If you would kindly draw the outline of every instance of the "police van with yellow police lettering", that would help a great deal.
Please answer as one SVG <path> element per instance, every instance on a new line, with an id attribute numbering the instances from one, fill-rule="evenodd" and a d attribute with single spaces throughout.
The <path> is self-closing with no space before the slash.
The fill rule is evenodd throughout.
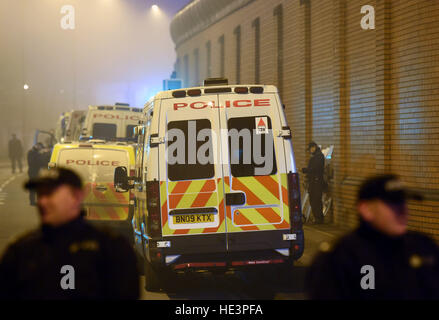
<path id="1" fill-rule="evenodd" d="M 134 204 L 132 192 L 128 190 L 125 192 L 117 192 L 113 182 L 114 172 L 115 168 L 122 166 L 128 170 L 128 175 L 134 173 L 135 159 L 135 152 L 134 147 L 123 143 L 107 143 L 101 140 L 92 140 L 85 142 L 79 142 L 60 144 L 55 144 L 49 164 L 49 169 L 53 167 L 65 167 L 73 170 L 81 176 L 84 184 L 85 198 L 83 204 L 86 220 L 94 225 L 112 229 L 125 236 L 128 240 L 133 241 L 132 222 Z"/>
<path id="2" fill-rule="evenodd" d="M 133 221 L 136 250 L 143 256 L 147 290 L 155 291 L 161 288 L 163 279 L 171 275 L 168 271 L 179 272 L 197 269 L 222 270 L 269 265 L 286 267 L 290 272 L 294 260 L 300 258 L 304 249 L 298 172 L 295 164 L 291 135 L 277 88 L 273 86 L 251 85 L 228 85 L 227 79 L 207 79 L 203 87 L 160 92 L 146 105 L 141 125 L 135 130 L 138 135 L 138 150 L 134 180 L 135 210 Z M 115 183 L 122 191 L 129 186 L 126 168 L 120 167 L 115 170 Z"/>

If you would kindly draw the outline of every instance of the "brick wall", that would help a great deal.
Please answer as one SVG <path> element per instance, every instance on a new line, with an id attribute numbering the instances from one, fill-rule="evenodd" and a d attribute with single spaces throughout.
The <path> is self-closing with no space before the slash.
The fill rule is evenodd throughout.
<path id="1" fill-rule="evenodd" d="M 239 25 L 241 30 L 241 58 L 240 67 L 241 83 L 255 83 L 255 28 L 252 23 L 258 17 L 260 22 L 260 83 L 282 86 L 281 96 L 286 107 L 287 118 L 292 129 L 296 160 L 299 168 L 305 166 L 308 158 L 305 151 L 307 143 L 312 139 L 325 146 L 335 144 L 334 160 L 335 176 L 333 190 L 336 201 L 333 219 L 336 224 L 348 228 L 355 226 L 358 220 L 354 205 L 357 186 L 365 177 L 375 173 L 392 171 L 400 175 L 409 186 L 424 190 L 430 197 L 422 203 L 410 203 L 410 228 L 428 233 L 439 240 L 439 221 L 438 217 L 439 195 L 439 23 L 439 1 L 423 0 L 323 0 L 319 1 L 299 0 L 255 0 L 204 29 L 175 47 L 180 62 L 179 75 L 183 78 L 181 65 L 185 55 L 189 57 L 189 85 L 195 85 L 194 50 L 199 49 L 199 80 L 207 77 L 207 58 L 206 41 L 211 41 L 212 76 L 220 76 L 220 46 L 218 40 L 223 34 L 225 41 L 225 75 L 231 83 L 236 83 L 237 44 L 234 30 Z M 374 5 L 376 18 L 375 30 L 364 30 L 359 26 L 363 15 L 360 11 L 363 5 Z M 279 84 L 278 19 L 274 9 L 282 5 L 283 26 L 281 80 Z"/>

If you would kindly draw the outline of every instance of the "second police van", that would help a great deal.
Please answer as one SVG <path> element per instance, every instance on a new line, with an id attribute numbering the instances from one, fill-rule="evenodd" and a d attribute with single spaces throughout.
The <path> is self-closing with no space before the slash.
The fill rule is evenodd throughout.
<path id="1" fill-rule="evenodd" d="M 135 131 L 139 134 L 135 177 L 128 177 L 126 168 L 120 167 L 115 170 L 115 184 L 123 189 L 130 188 L 128 180 L 134 180 L 135 208 L 133 223 L 136 249 L 143 258 L 147 290 L 159 290 L 162 284 L 163 275 L 170 271 L 176 272 L 197 269 L 209 269 L 224 270 L 261 265 L 273 265 L 291 267 L 294 260 L 300 259 L 304 248 L 298 172 L 295 164 L 291 136 L 277 88 L 273 86 L 245 85 L 228 85 L 226 79 L 207 79 L 203 87 L 160 92 L 145 106 L 143 122 Z"/>
<path id="2" fill-rule="evenodd" d="M 114 172 L 116 167 L 122 166 L 133 172 L 135 164 L 135 152 L 134 147 L 125 143 L 116 143 L 112 142 L 108 143 L 102 140 L 91 140 L 86 142 L 59 143 L 54 146 L 49 165 L 49 169 L 55 167 L 66 167 L 76 172 L 81 177 L 84 184 L 85 198 L 83 202 L 83 210 L 87 221 L 99 227 L 104 227 L 115 231 L 123 235 L 131 242 L 133 241 L 133 230 L 131 224 L 134 208 L 132 196 L 132 192 L 128 191 L 124 192 L 117 192 L 113 182 Z"/>
<path id="3" fill-rule="evenodd" d="M 134 129 L 137 125 L 142 115 L 142 109 L 119 105 L 113 106 L 89 106 L 83 125 L 81 132 L 80 140 L 101 139 L 108 141 L 132 141 L 133 137 Z"/>

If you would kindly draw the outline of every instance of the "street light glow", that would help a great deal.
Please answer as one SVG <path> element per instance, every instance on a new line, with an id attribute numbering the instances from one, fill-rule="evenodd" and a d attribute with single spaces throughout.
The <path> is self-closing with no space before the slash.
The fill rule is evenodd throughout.
<path id="1" fill-rule="evenodd" d="M 23 88 L 25 89 L 23 90 L 28 90 L 29 88 L 29 87 L 26 83 Z"/>
<path id="2" fill-rule="evenodd" d="M 152 5 L 151 9 L 155 12 L 158 12 L 159 10 L 159 9 L 158 5 Z"/>

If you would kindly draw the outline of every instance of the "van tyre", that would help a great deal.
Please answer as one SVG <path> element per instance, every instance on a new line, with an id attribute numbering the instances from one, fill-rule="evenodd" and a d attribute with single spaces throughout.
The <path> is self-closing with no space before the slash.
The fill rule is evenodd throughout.
<path id="1" fill-rule="evenodd" d="M 161 290 L 161 284 L 160 277 L 158 272 L 146 258 L 144 264 L 145 285 L 145 290 L 152 292 L 157 292 Z"/>

